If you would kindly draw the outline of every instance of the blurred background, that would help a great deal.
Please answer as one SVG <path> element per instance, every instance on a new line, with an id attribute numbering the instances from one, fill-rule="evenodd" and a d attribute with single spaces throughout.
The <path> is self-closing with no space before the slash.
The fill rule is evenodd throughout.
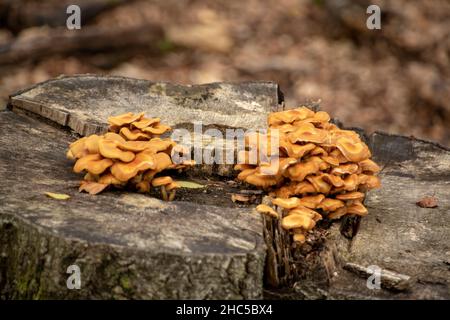
<path id="1" fill-rule="evenodd" d="M 397 0 L 393 1 L 367 0 L 224 0 L 208 1 L 192 0 L 134 1 L 112 0 L 1 0 L 0 5 L 0 102 L 3 109 L 10 94 L 19 88 L 63 74 L 92 73 L 118 75 L 160 81 L 170 81 L 184 84 L 220 81 L 267 80 L 279 82 L 289 108 L 308 100 L 321 100 L 321 108 L 339 119 L 347 126 L 360 126 L 369 132 L 380 130 L 433 140 L 449 147 L 450 140 L 450 0 Z M 81 30 L 67 30 L 66 25 L 66 7 L 72 3 L 81 6 Z M 366 29 L 366 9 L 371 3 L 381 6 L 381 30 Z"/>

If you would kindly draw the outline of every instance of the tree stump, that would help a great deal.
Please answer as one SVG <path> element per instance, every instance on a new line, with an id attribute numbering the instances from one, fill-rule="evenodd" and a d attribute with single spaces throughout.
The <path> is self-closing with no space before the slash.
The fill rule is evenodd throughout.
<path id="1" fill-rule="evenodd" d="M 348 219 L 332 224 L 322 223 L 316 229 L 318 237 L 299 248 L 286 242 L 281 249 L 293 256 L 291 260 L 283 262 L 265 222 L 250 206 L 239 206 L 230 201 L 230 193 L 237 191 L 226 182 L 232 175 L 229 170 L 218 179 L 213 177 L 218 167 L 209 168 L 204 190 L 169 203 L 145 195 L 115 190 L 93 196 L 76 192 L 80 177 L 72 172 L 72 163 L 64 157 L 67 146 L 78 136 L 104 131 L 108 115 L 131 111 L 160 117 L 175 128 L 187 127 L 195 120 L 216 128 L 265 128 L 267 113 L 282 109 L 282 97 L 276 84 L 266 82 L 226 83 L 186 86 L 117 77 L 81 76 L 56 78 L 11 95 L 8 110 L 0 112 L 0 204 L 0 299 L 24 298 L 43 299 L 50 298 L 217 299 L 297 298 L 302 299 L 333 298 L 449 298 L 450 230 L 449 224 L 450 154 L 448 149 L 426 141 L 381 133 L 364 136 L 371 147 L 376 160 L 384 166 L 381 176 L 383 188 L 369 193 L 367 200 L 369 215 L 361 220 Z M 66 287 L 69 265 L 79 265 L 81 273 L 81 289 L 72 291 Z M 295 275 L 283 288 L 268 281 L 281 267 Z M 370 289 L 366 284 L 371 273 L 371 265 L 381 269 L 381 288 Z M 414 203 L 427 195 L 434 195 L 440 200 L 437 208 L 420 208 Z M 47 198 L 46 191 L 70 194 L 71 198 L 65 202 Z"/>

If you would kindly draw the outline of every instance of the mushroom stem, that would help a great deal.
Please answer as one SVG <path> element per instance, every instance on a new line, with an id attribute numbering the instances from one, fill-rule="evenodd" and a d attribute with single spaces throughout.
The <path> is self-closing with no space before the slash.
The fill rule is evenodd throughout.
<path id="1" fill-rule="evenodd" d="M 176 189 L 174 189 L 170 192 L 169 197 L 168 201 L 169 199 L 169 201 L 173 201 L 175 197 L 176 191 Z"/>
<path id="2" fill-rule="evenodd" d="M 162 198 L 164 201 L 168 201 L 168 199 L 169 201 L 168 196 L 165 185 L 161 186 L 161 192 Z"/>

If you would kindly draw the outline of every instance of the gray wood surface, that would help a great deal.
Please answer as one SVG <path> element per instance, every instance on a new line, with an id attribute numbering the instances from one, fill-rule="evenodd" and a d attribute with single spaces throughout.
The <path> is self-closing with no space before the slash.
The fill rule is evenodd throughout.
<path id="1" fill-rule="evenodd" d="M 316 228 L 311 241 L 300 248 L 289 250 L 289 268 L 299 278 L 293 279 L 292 288 L 273 288 L 267 282 L 268 271 L 286 267 L 278 260 L 270 237 L 264 237 L 262 219 L 251 207 L 237 206 L 230 201 L 226 179 L 212 180 L 207 187 L 208 192 L 169 203 L 145 195 L 111 190 L 94 197 L 77 192 L 78 175 L 71 172 L 72 163 L 64 157 L 68 142 L 75 140 L 74 133 L 87 134 L 104 130 L 107 116 L 127 111 L 146 111 L 149 115 L 158 116 L 175 127 L 183 127 L 194 120 L 202 120 L 210 125 L 219 127 L 264 128 L 267 113 L 281 107 L 278 86 L 272 83 L 214 84 L 187 87 L 125 78 L 87 75 L 54 79 L 11 95 L 9 109 L 0 114 L 0 298 L 244 298 L 295 298 L 299 299 L 336 298 L 386 298 L 390 299 L 431 298 L 449 298 L 450 232 L 450 151 L 442 146 L 412 138 L 378 133 L 365 137 L 372 149 L 375 158 L 384 168 L 381 174 L 383 188 L 369 193 L 366 203 L 370 214 L 359 221 L 350 219 Z M 72 264 L 80 265 L 82 273 L 82 289 L 69 291 L 66 286 L 66 268 Z M 382 287 L 378 290 L 367 289 L 366 282 L 371 264 L 382 269 Z M 420 208 L 414 203 L 427 194 L 439 198 L 439 208 Z M 66 193 L 72 196 L 69 201 L 58 201 L 45 197 L 44 191 Z M 345 238 L 341 232 L 345 225 L 354 238 Z"/>

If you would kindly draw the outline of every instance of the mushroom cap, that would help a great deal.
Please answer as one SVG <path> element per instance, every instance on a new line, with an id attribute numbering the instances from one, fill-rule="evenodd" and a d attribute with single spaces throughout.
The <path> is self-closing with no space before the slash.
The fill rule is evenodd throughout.
<path id="1" fill-rule="evenodd" d="M 138 140 L 150 140 L 151 137 L 147 134 L 138 129 L 132 131 L 128 128 L 126 127 L 124 127 L 120 129 L 120 135 L 124 137 L 127 140 L 133 140 L 131 141 Z"/>
<path id="2" fill-rule="evenodd" d="M 302 123 L 294 132 L 288 133 L 288 137 L 291 143 L 302 142 L 324 143 L 328 138 L 328 132 L 325 130 L 316 128 L 310 123 Z"/>
<path id="3" fill-rule="evenodd" d="M 99 153 L 99 148 L 98 143 L 101 138 L 101 137 L 95 134 L 94 134 L 86 138 L 84 145 L 85 145 L 86 150 L 87 149 L 90 154 L 97 153 Z"/>
<path id="4" fill-rule="evenodd" d="M 147 149 L 150 149 L 151 147 L 150 141 L 126 141 L 122 143 L 117 143 L 117 147 L 122 150 L 125 151 L 140 152 Z"/>
<path id="5" fill-rule="evenodd" d="M 87 181 L 81 181 L 79 189 L 79 192 L 84 191 L 88 192 L 89 194 L 94 195 L 99 193 L 103 191 L 108 185 L 109 184 L 102 184 L 97 182 Z"/>
<path id="6" fill-rule="evenodd" d="M 295 214 L 302 215 L 312 219 L 316 221 L 320 220 L 322 218 L 320 214 L 319 213 L 315 211 L 305 207 L 300 206 L 298 207 L 293 209 L 288 212 L 288 215 Z"/>
<path id="7" fill-rule="evenodd" d="M 118 159 L 124 162 L 129 162 L 135 159 L 135 154 L 132 152 L 128 151 L 124 151 L 118 148 L 118 142 L 110 140 L 105 139 L 101 139 L 98 141 L 98 145 L 100 154 L 106 158 L 113 159 Z"/>
<path id="8" fill-rule="evenodd" d="M 358 163 L 362 171 L 362 172 L 366 172 L 374 174 L 378 173 L 381 169 L 380 168 L 374 161 L 370 159 L 366 159 Z"/>
<path id="9" fill-rule="evenodd" d="M 335 167 L 331 170 L 331 174 L 335 175 L 352 174 L 357 173 L 357 172 L 359 168 L 357 164 L 353 163 L 345 163 L 347 164 L 342 164 L 336 167 Z"/>
<path id="10" fill-rule="evenodd" d="M 103 135 L 104 139 L 114 141 L 121 143 L 125 143 L 126 141 L 122 136 L 116 133 L 110 132 L 108 132 Z"/>
<path id="11" fill-rule="evenodd" d="M 138 121 L 132 122 L 130 126 L 133 127 L 140 129 L 159 123 L 162 120 L 159 118 L 143 118 Z"/>
<path id="12" fill-rule="evenodd" d="M 301 244 L 305 243 L 306 239 L 305 235 L 301 233 L 295 233 L 293 236 L 293 241 Z"/>
<path id="13" fill-rule="evenodd" d="M 106 184 L 119 185 L 123 184 L 123 182 L 117 179 L 112 173 L 108 172 L 100 176 L 97 182 L 102 184 Z"/>
<path id="14" fill-rule="evenodd" d="M 140 171 L 148 170 L 149 169 L 153 169 L 157 166 L 154 157 L 154 155 L 144 152 L 137 153 L 133 161 L 127 163 L 119 161 L 113 164 L 111 168 L 111 172 L 118 180 L 123 181 L 127 181 L 136 175 Z"/>
<path id="15" fill-rule="evenodd" d="M 100 154 L 89 154 L 77 160 L 73 168 L 73 172 L 79 173 L 85 170 L 93 174 L 97 175 L 103 173 L 105 170 L 113 165 L 113 161 L 110 159 L 106 159 L 102 158 Z"/>
<path id="16" fill-rule="evenodd" d="M 250 175 L 249 175 L 245 178 L 245 182 L 249 183 L 250 184 L 264 188 L 266 188 L 277 184 L 284 178 L 280 177 L 267 175 L 261 175 L 256 172 Z"/>
<path id="17" fill-rule="evenodd" d="M 347 191 L 353 191 L 357 189 L 359 183 L 359 179 L 357 174 L 352 174 L 350 175 L 344 179 L 344 190 Z"/>
<path id="18" fill-rule="evenodd" d="M 343 201 L 335 199 L 327 198 L 326 198 L 316 207 L 325 211 L 334 211 L 344 206 L 345 205 Z"/>
<path id="19" fill-rule="evenodd" d="M 316 194 L 318 195 L 306 196 L 300 198 L 300 205 L 301 205 L 307 208 L 313 209 L 317 207 L 325 198 L 326 197 L 322 194 Z"/>
<path id="20" fill-rule="evenodd" d="M 288 198 L 293 195 L 298 195 L 317 192 L 316 191 L 314 187 L 311 183 L 310 183 L 306 181 L 301 181 L 303 182 L 292 182 L 286 185 L 282 186 L 278 189 L 275 192 L 276 196 L 282 198 Z"/>
<path id="21" fill-rule="evenodd" d="M 305 120 L 305 119 L 313 117 L 315 113 L 311 110 L 305 107 L 301 107 L 301 108 L 294 109 L 278 112 L 276 112 L 269 114 L 268 119 L 268 124 L 269 126 L 285 124 L 287 123 L 291 123 L 298 120 Z"/>
<path id="22" fill-rule="evenodd" d="M 288 230 L 292 229 L 301 228 L 305 230 L 311 230 L 315 225 L 315 221 L 312 219 L 306 216 L 297 214 L 291 214 L 289 215 L 284 217 L 281 222 L 281 226 L 285 229 Z"/>
<path id="23" fill-rule="evenodd" d="M 364 182 L 362 185 L 367 189 L 372 189 L 381 187 L 381 182 L 379 178 L 379 177 L 371 175 L 367 175 L 365 179 L 364 178 Z M 362 181 L 361 180 L 359 176 L 358 177 L 358 182 Z"/>
<path id="24" fill-rule="evenodd" d="M 166 186 L 166 190 L 169 191 L 179 188 L 180 188 L 179 183 L 178 185 L 175 181 L 167 185 Z"/>
<path id="25" fill-rule="evenodd" d="M 333 220 L 338 219 L 347 214 L 347 207 L 345 206 L 343 206 L 334 211 L 329 213 L 327 216 L 328 219 L 332 219 Z"/>
<path id="26" fill-rule="evenodd" d="M 343 200 L 362 200 L 364 197 L 364 193 L 356 191 L 352 191 L 354 192 L 349 192 L 336 195 L 336 199 Z"/>
<path id="27" fill-rule="evenodd" d="M 348 206 L 347 207 L 347 214 L 353 214 L 361 216 L 363 216 L 367 215 L 368 211 L 364 205 L 359 201 L 354 201 L 353 203 Z"/>
<path id="28" fill-rule="evenodd" d="M 321 175 L 308 176 L 306 179 L 313 185 L 316 192 L 324 194 L 328 194 L 329 193 L 331 189 L 331 185 L 323 180 L 323 175 L 319 174 Z"/>
<path id="29" fill-rule="evenodd" d="M 285 175 L 285 176 L 289 178 L 293 181 L 303 181 L 307 175 L 318 173 L 319 169 L 320 163 L 317 159 L 321 159 L 317 157 L 311 157 L 305 161 L 297 163 L 291 166 L 286 170 Z"/>
<path id="30" fill-rule="evenodd" d="M 276 218 L 278 218 L 278 214 L 274 209 L 269 206 L 264 204 L 261 204 L 256 207 L 257 212 L 268 215 L 269 216 Z"/>
<path id="31" fill-rule="evenodd" d="M 158 172 L 163 171 L 163 170 L 168 168 L 172 165 L 172 161 L 170 157 L 170 156 L 163 152 L 159 152 L 155 154 L 154 157 L 156 164 L 155 171 Z"/>
<path id="32" fill-rule="evenodd" d="M 88 137 L 84 137 L 77 140 L 69 145 L 69 149 L 67 153 L 67 157 L 72 160 L 81 158 L 82 157 L 89 153 L 88 152 L 85 146 L 85 143 Z"/>
<path id="33" fill-rule="evenodd" d="M 341 187 L 345 185 L 344 181 L 341 177 L 330 174 L 322 174 L 322 176 L 323 180 L 329 183 L 335 187 Z"/>
<path id="34" fill-rule="evenodd" d="M 321 159 L 328 163 L 329 164 L 334 167 L 339 166 L 339 159 L 336 158 L 331 156 L 321 156 Z"/>
<path id="35" fill-rule="evenodd" d="M 310 154 L 313 155 L 327 156 L 329 154 L 321 147 L 317 146 L 312 150 L 311 150 Z"/>
<path id="36" fill-rule="evenodd" d="M 157 187 L 165 185 L 168 185 L 172 183 L 173 181 L 171 177 L 169 176 L 165 176 L 161 177 L 158 177 L 152 180 L 152 185 L 153 187 Z"/>
<path id="37" fill-rule="evenodd" d="M 286 209 L 291 209 L 299 206 L 300 204 L 300 203 L 299 199 L 295 197 L 290 197 L 292 198 L 276 198 L 272 200 L 272 204 L 273 204 Z"/>
<path id="38" fill-rule="evenodd" d="M 354 162 L 359 162 L 369 158 L 371 154 L 366 144 L 360 141 L 356 141 L 347 137 L 341 137 L 337 139 L 336 144 L 337 147 L 342 153 L 347 160 Z"/>
<path id="39" fill-rule="evenodd" d="M 158 125 L 146 127 L 141 129 L 144 133 L 148 133 L 156 135 L 160 135 L 172 129 L 171 128 L 171 127 L 161 124 L 156 124 Z"/>
<path id="40" fill-rule="evenodd" d="M 144 116 L 144 112 L 143 112 L 136 114 L 130 112 L 128 113 L 123 114 L 116 116 L 112 116 L 108 118 L 108 121 L 111 126 L 121 126 L 132 123 L 133 122 L 138 121 Z"/>

